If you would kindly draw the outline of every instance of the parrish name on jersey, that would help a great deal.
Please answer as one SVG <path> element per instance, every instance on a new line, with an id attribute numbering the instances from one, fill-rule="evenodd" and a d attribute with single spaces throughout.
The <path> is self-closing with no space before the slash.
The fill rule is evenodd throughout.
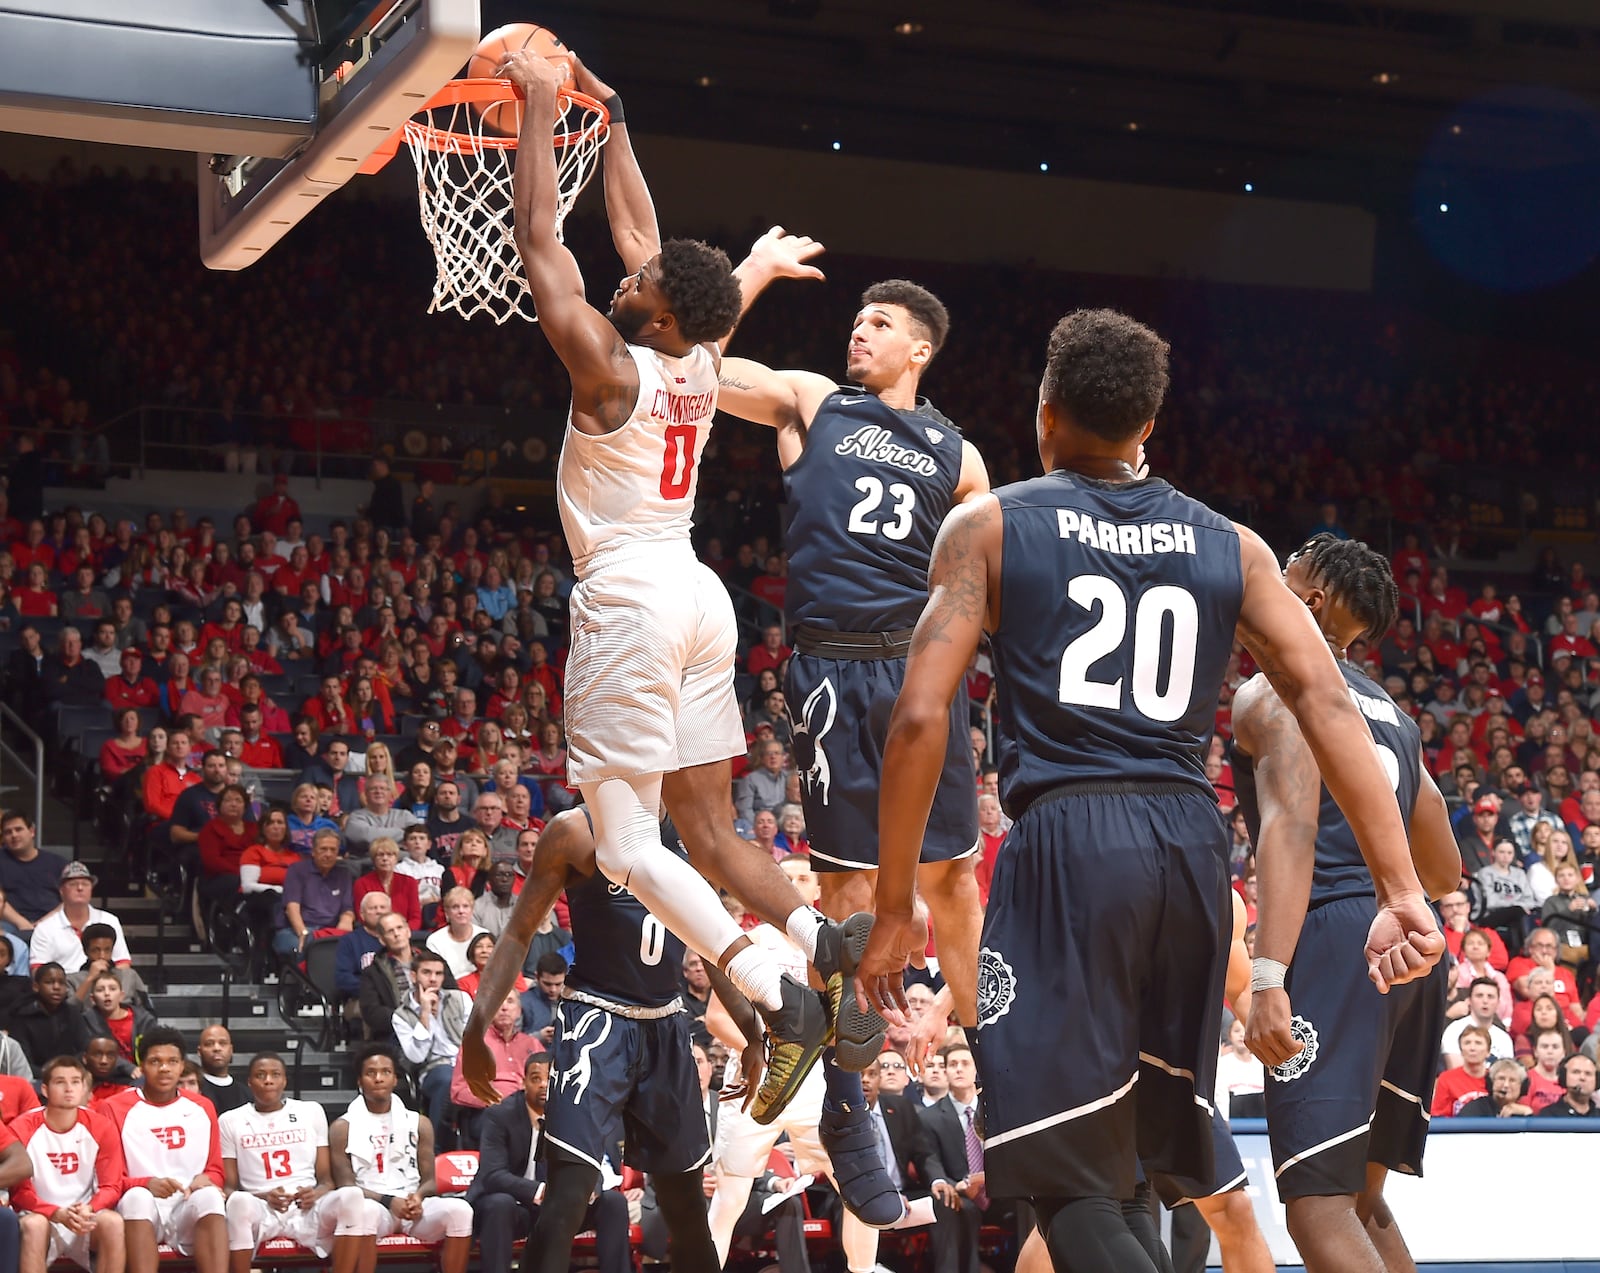
<path id="1" fill-rule="evenodd" d="M 1196 539 L 1193 527 L 1183 523 L 1160 521 L 1132 524 L 1105 521 L 1071 508 L 1058 508 L 1058 535 L 1100 551 L 1122 555 L 1139 555 L 1179 553 L 1193 556 L 1196 552 Z"/>

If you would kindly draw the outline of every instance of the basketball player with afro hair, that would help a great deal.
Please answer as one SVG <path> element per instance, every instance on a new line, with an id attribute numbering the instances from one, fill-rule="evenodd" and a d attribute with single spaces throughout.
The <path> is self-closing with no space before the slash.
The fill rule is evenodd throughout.
<path id="1" fill-rule="evenodd" d="M 651 196 L 631 147 L 620 97 L 574 56 L 577 88 L 607 105 L 611 128 L 604 159 L 605 194 L 614 243 L 627 271 L 604 314 L 588 304 L 578 262 L 557 235 L 558 187 L 552 139 L 565 67 L 545 57 L 517 50 L 500 69 L 525 96 L 514 183 L 514 235 L 543 332 L 570 375 L 573 399 L 558 469 L 557 499 L 578 582 L 570 596 L 573 638 L 566 672 L 569 780 L 580 788 L 593 823 L 597 864 L 609 881 L 629 889 L 659 921 L 723 973 L 762 1013 L 773 1049 L 751 1112 L 763 1122 L 776 1118 L 814 1066 L 833 1028 L 829 999 L 785 974 L 773 956 L 752 944 L 720 902 L 713 882 L 795 937 L 824 980 L 843 977 L 846 931 L 806 905 L 773 861 L 750 853 L 727 819 L 732 757 L 746 749 L 733 683 L 738 631 L 727 590 L 695 556 L 690 540 L 699 466 L 716 409 L 720 352 L 713 342 L 729 333 L 740 309 L 741 289 L 723 253 L 684 239 L 662 245 Z M 664 801 L 690 854 L 692 866 L 662 846 L 656 819 Z M 505 963 L 497 952 L 484 982 Z"/>

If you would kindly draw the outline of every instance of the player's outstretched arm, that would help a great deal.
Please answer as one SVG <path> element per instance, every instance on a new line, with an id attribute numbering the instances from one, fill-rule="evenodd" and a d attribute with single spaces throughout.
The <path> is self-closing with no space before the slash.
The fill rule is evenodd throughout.
<path id="1" fill-rule="evenodd" d="M 1420 761 L 1421 779 L 1409 829 L 1413 857 L 1422 883 L 1430 899 L 1437 901 L 1461 886 L 1462 864 L 1459 848 L 1451 829 L 1447 805 L 1424 761 Z"/>
<path id="2" fill-rule="evenodd" d="M 733 984 L 719 968 L 707 963 L 706 970 L 713 992 L 706 1010 L 704 1024 L 713 1037 L 740 1053 L 741 1082 L 737 1090 L 723 1092 L 723 1099 L 731 1100 L 743 1095 L 742 1108 L 748 1108 L 760 1086 L 764 1061 L 762 1023 L 752 1004 Z"/>
<path id="3" fill-rule="evenodd" d="M 1246 1044 L 1265 1065 L 1280 1065 L 1303 1049 L 1290 1033 L 1292 1007 L 1283 983 L 1283 971 L 1292 962 L 1308 906 L 1314 869 L 1321 782 L 1314 757 L 1297 722 L 1265 677 L 1258 676 L 1242 687 L 1235 701 L 1234 729 L 1238 747 L 1254 760 L 1261 823 L 1255 845 L 1259 899 L 1254 968 L 1250 981 L 1251 1009 L 1246 1022 Z"/>
<path id="4" fill-rule="evenodd" d="M 746 258 L 733 271 L 741 289 L 741 306 L 734 328 L 720 341 L 720 347 L 725 351 L 742 319 L 762 292 L 773 282 L 782 278 L 821 280 L 825 278 L 821 269 L 808 263 L 825 251 L 823 245 L 809 236 L 791 234 L 781 226 L 773 226 L 755 242 Z"/>
<path id="5" fill-rule="evenodd" d="M 500 1098 L 493 1086 L 496 1064 L 483 1039 L 497 1009 L 513 991 L 537 929 L 563 889 L 576 877 L 588 878 L 595 869 L 594 841 L 587 817 L 581 810 L 568 810 L 551 821 L 541 836 L 522 889 L 508 923 L 482 973 L 470 1018 L 463 1035 L 463 1073 L 475 1095 L 492 1107 Z"/>
<path id="6" fill-rule="evenodd" d="M 1380 910 L 1368 942 L 1369 974 L 1381 991 L 1424 975 L 1443 953 L 1444 944 L 1422 891 L 1391 784 L 1380 762 L 1371 735 L 1352 702 L 1326 642 L 1306 607 L 1283 583 L 1277 562 L 1259 536 L 1243 526 L 1238 528 L 1245 592 L 1237 632 L 1285 705 L 1294 714 L 1323 779 L 1350 824 L 1374 881 Z"/>
<path id="7" fill-rule="evenodd" d="M 637 374 L 621 338 L 606 317 L 587 303 L 581 272 L 570 250 L 558 240 L 556 229 L 558 198 L 556 167 L 551 138 L 561 73 L 552 62 L 541 56 L 515 50 L 500 70 L 524 93 L 525 103 L 514 177 L 514 237 L 544 333 L 572 378 L 575 421 L 581 427 L 586 416 L 599 425 L 586 431 L 608 432 L 619 426 L 631 411 L 637 396 Z"/>
<path id="8" fill-rule="evenodd" d="M 857 999 L 904 1023 L 907 1008 L 901 976 L 912 953 L 926 945 L 926 923 L 918 919 L 914 903 L 917 865 L 930 808 L 947 751 L 950 706 L 985 630 L 998 618 L 998 590 L 1002 520 L 998 501 L 991 495 L 955 507 L 945 519 L 934 547 L 929 572 L 930 596 L 913 634 L 904 682 L 892 714 L 885 743 L 880 794 L 879 870 L 874 907 L 877 918 L 856 978 Z M 976 1004 L 956 1004 L 959 1019 L 973 1020 Z"/>
<path id="9" fill-rule="evenodd" d="M 577 90 L 609 106 L 611 117 L 608 139 L 603 149 L 603 177 L 608 219 L 615 247 L 625 267 L 631 274 L 660 251 L 661 238 L 653 200 L 632 146 L 628 128 L 622 114 L 620 96 L 575 54 L 572 58 Z"/>
<path id="10" fill-rule="evenodd" d="M 838 387 L 825 376 L 802 371 L 775 371 L 758 362 L 741 358 L 723 358 L 719 375 L 718 409 L 745 420 L 786 431 L 796 431 L 801 437 L 822 402 Z"/>

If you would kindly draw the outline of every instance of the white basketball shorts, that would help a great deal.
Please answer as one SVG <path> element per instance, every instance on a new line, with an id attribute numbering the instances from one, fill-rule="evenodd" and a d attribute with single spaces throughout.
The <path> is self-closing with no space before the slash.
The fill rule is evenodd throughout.
<path id="1" fill-rule="evenodd" d="M 745 752 L 745 739 L 734 689 L 737 626 L 728 593 L 716 574 L 675 544 L 656 551 L 633 552 L 595 572 L 576 585 L 569 600 L 572 636 L 565 681 L 569 781 L 574 785 L 664 773 L 734 757 Z"/>

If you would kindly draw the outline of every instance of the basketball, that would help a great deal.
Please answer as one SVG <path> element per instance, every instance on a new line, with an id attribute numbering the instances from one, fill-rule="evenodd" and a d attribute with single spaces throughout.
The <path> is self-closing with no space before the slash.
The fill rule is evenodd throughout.
<path id="1" fill-rule="evenodd" d="M 508 54 L 514 51 L 525 50 L 564 62 L 566 67 L 565 88 L 569 90 L 576 87 L 567 46 L 549 29 L 533 23 L 509 23 L 489 32 L 478 45 L 467 64 L 467 78 L 496 78 Z M 497 133 L 511 135 L 517 133 L 520 120 L 520 105 L 514 101 L 487 106 L 482 113 L 485 125 Z"/>

